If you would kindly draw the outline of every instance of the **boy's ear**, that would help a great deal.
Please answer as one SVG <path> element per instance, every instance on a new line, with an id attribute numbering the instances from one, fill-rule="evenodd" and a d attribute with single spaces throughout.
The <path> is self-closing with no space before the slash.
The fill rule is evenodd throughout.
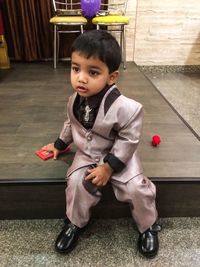
<path id="1" fill-rule="evenodd" d="M 111 73 L 110 76 L 108 84 L 111 85 L 116 82 L 119 76 L 119 71 L 115 71 Z"/>

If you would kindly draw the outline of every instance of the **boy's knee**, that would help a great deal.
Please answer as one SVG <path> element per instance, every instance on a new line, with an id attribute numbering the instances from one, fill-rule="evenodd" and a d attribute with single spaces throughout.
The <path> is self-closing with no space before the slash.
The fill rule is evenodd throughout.
<path id="1" fill-rule="evenodd" d="M 155 185 L 146 177 L 142 175 L 139 175 L 135 177 L 128 182 L 129 190 L 129 192 L 130 194 L 135 196 L 136 197 L 141 197 L 142 195 L 147 196 L 147 195 L 150 196 L 150 195 L 154 196 L 156 192 Z"/>
<path id="2" fill-rule="evenodd" d="M 73 175 L 69 177 L 67 181 L 67 187 L 74 188 L 76 188 L 82 186 L 82 180 L 79 176 L 75 175 L 73 177 Z"/>

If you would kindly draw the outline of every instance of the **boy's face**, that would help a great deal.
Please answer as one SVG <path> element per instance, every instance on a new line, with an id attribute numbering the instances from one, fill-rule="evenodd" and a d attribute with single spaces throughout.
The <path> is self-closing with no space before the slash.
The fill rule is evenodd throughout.
<path id="1" fill-rule="evenodd" d="M 95 95 L 101 91 L 107 85 L 112 85 L 117 79 L 118 75 L 118 71 L 114 71 L 113 73 L 109 73 L 109 70 L 106 64 L 97 58 L 95 57 L 86 58 L 83 54 L 81 54 L 78 52 L 73 52 L 72 54 L 71 61 L 72 59 L 71 68 L 71 83 L 73 88 L 80 96 L 87 97 L 94 95 Z"/>

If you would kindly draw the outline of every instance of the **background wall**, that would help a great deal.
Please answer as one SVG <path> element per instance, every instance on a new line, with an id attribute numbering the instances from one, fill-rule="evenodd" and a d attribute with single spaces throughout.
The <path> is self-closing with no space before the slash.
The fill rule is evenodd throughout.
<path id="1" fill-rule="evenodd" d="M 130 16 L 130 23 L 127 27 L 127 61 L 134 61 L 139 65 L 200 65 L 200 1 L 194 0 L 189 0 L 185 1 L 179 0 L 169 0 L 165 1 L 157 0 L 129 0 L 128 4 L 127 15 Z"/>
<path id="2" fill-rule="evenodd" d="M 139 65 L 200 65 L 200 0 L 139 0 L 128 0 L 127 14 L 130 18 L 130 22 L 126 29 L 126 33 L 127 61 L 134 61 Z M 14 60 L 25 61 L 34 61 L 46 59 L 52 59 L 53 53 L 53 29 L 49 22 L 49 18 L 53 15 L 52 4 L 52 0 L 3 0 L 2 8 L 5 28 L 5 36 L 8 46 L 9 57 Z M 62 40 L 60 57 L 68 57 L 71 43 L 76 36 L 71 35 L 65 35 Z"/>

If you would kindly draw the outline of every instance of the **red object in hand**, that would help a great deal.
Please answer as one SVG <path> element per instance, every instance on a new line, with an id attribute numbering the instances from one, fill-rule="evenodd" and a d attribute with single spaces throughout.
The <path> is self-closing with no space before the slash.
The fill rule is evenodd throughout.
<path id="1" fill-rule="evenodd" d="M 38 155 L 41 159 L 45 160 L 49 160 L 47 159 L 53 158 L 54 155 L 53 152 L 49 152 L 45 150 L 42 150 L 42 149 L 38 151 L 37 150 L 36 155 Z M 59 152 L 59 155 L 65 153 L 69 152 L 70 151 L 70 147 L 68 146 L 67 148 Z"/>
<path id="2" fill-rule="evenodd" d="M 154 135 L 152 138 L 152 145 L 154 146 L 158 146 L 160 144 L 161 140 L 159 135 Z"/>

